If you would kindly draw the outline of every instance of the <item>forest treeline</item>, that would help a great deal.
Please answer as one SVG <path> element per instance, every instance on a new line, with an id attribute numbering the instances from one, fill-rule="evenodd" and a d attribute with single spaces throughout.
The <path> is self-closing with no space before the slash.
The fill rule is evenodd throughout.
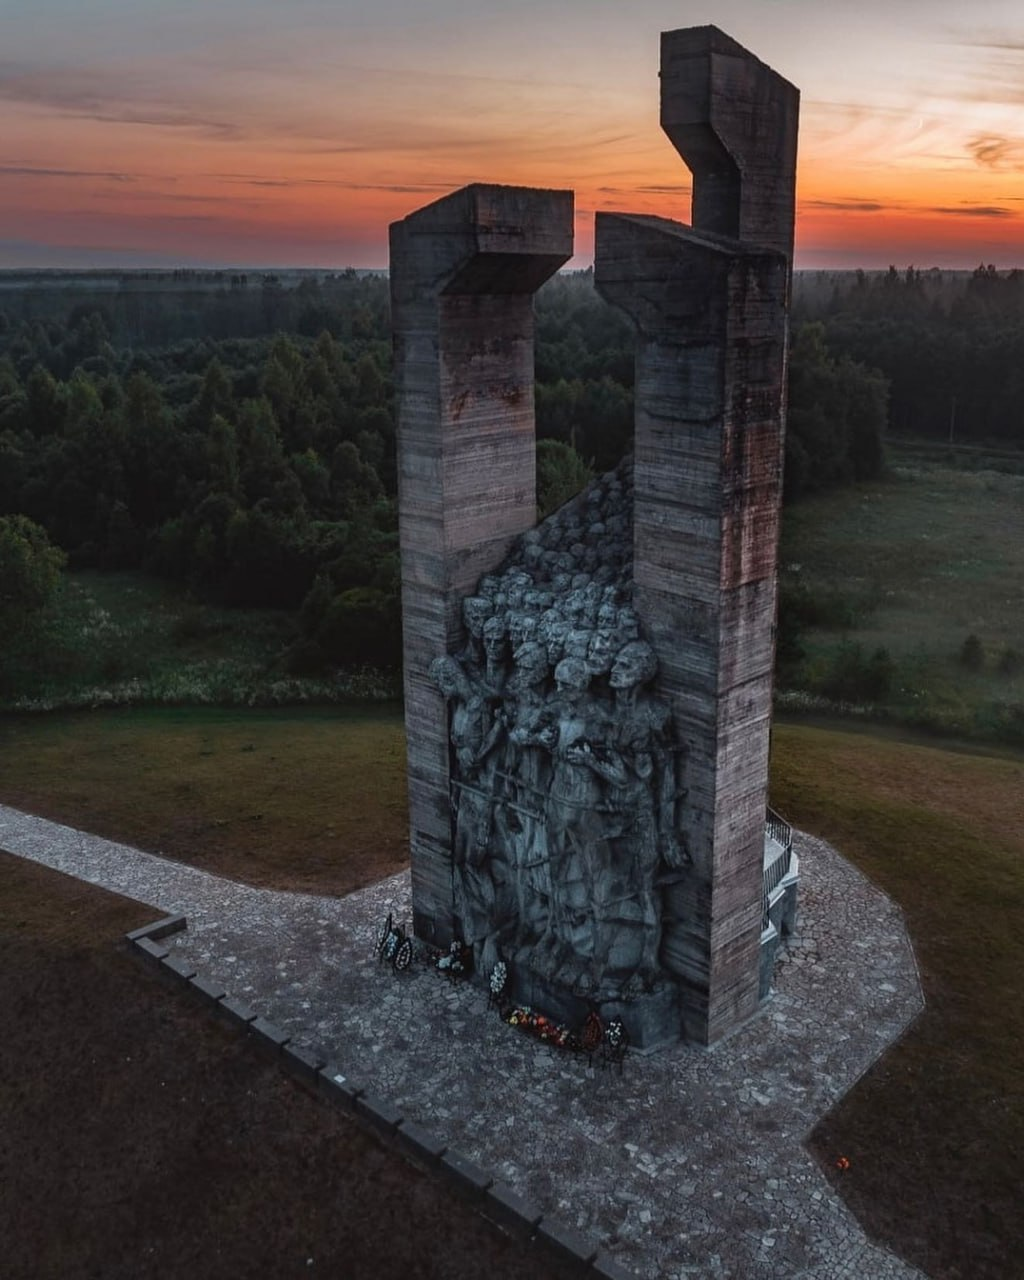
<path id="1" fill-rule="evenodd" d="M 894 434 L 930 437 L 952 443 L 997 444 L 1019 448 L 1024 441 L 1024 270 L 998 271 L 993 265 L 981 265 L 972 272 L 888 268 L 888 272 L 804 272 L 796 275 L 793 316 L 795 325 L 818 322 L 829 350 L 880 371 L 889 383 L 888 426 Z"/>
<path id="2" fill-rule="evenodd" d="M 399 655 L 395 429 L 387 280 L 351 272 L 293 277 L 217 273 L 129 274 L 113 282 L 86 279 L 10 282 L 0 293 L 0 516 L 20 515 L 40 525 L 75 567 L 140 568 L 187 584 L 203 597 L 227 604 L 301 609 L 302 635 L 288 659 L 295 671 L 312 671 L 335 662 L 397 663 Z M 985 340 L 1020 341 L 1018 279 L 982 272 L 950 298 L 929 278 L 907 275 L 818 279 L 799 291 L 790 370 L 786 498 L 880 474 L 888 410 L 907 422 L 931 423 L 942 405 L 938 373 L 913 373 L 915 342 L 930 361 L 932 336 L 955 316 L 963 334 L 958 351 Z M 548 509 L 573 492 L 588 474 L 612 466 L 629 447 L 632 432 L 633 336 L 628 321 L 598 298 L 589 272 L 557 276 L 537 296 L 537 410 L 541 503 Z M 1022 365 L 988 376 L 991 403 L 1008 404 Z M 964 385 L 957 394 L 965 434 L 976 403 Z M 899 361 L 876 335 L 886 325 L 899 331 Z M 1009 409 L 995 430 L 995 408 L 983 418 L 988 434 L 1009 434 Z M 943 389 L 959 364 L 952 358 L 943 365 Z"/>

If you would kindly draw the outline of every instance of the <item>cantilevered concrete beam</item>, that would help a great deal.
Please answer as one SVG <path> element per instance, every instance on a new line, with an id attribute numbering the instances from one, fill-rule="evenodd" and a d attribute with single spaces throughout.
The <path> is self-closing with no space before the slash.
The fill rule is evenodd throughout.
<path id="1" fill-rule="evenodd" d="M 697 229 L 776 249 L 792 258 L 793 241 L 799 90 L 713 25 L 661 33 L 661 125 L 693 175 L 692 226 Z"/>

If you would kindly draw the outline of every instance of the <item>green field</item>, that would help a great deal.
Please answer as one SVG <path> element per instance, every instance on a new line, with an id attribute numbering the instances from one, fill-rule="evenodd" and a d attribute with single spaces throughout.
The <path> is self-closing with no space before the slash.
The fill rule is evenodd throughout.
<path id="1" fill-rule="evenodd" d="M 814 621 L 801 635 L 806 658 L 788 674 L 782 707 L 825 706 L 821 699 L 801 697 L 800 692 L 820 694 L 843 648 L 857 643 L 866 657 L 883 648 L 891 659 L 891 685 L 873 713 L 939 732 L 1024 744 L 1024 476 L 920 465 L 896 469 L 886 481 L 860 485 L 801 502 L 785 510 L 780 558 L 780 580 L 789 599 L 795 594 L 807 601 Z M 971 635 L 979 640 L 979 662 L 973 667 L 960 660 L 964 644 Z"/>
<path id="2" fill-rule="evenodd" d="M 368 712 L 359 708 L 244 710 L 208 708 L 144 708 L 0 718 L 0 800 L 32 812 L 262 886 L 345 894 L 392 873 L 407 863 L 404 731 L 398 710 L 393 705 Z"/>
<path id="3" fill-rule="evenodd" d="M 348 669 L 317 677 L 298 676 L 288 669 L 287 652 L 299 633 L 298 614 L 284 610 L 229 609 L 202 602 L 184 587 L 134 571 L 82 571 L 66 574 L 57 601 L 48 612 L 40 640 L 22 652 L 6 653 L 0 673 L 0 710 L 28 711 L 134 705 L 280 706 L 353 700 L 380 701 L 397 697 L 398 677 L 363 669 Z"/>

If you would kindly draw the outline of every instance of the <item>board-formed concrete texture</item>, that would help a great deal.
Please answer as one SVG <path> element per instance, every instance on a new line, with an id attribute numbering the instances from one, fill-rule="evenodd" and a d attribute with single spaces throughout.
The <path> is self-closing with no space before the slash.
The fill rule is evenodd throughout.
<path id="1" fill-rule="evenodd" d="M 501 561 L 513 539 L 535 523 L 534 334 L 532 295 L 573 253 L 573 192 L 477 184 L 463 188 L 392 225 L 390 266 L 396 378 L 404 659 L 414 923 L 416 935 L 438 946 L 453 939 L 452 843 L 448 727 L 444 701 L 427 673 L 433 659 L 454 649 L 461 638 L 460 605 L 482 575 Z"/>
<path id="2" fill-rule="evenodd" d="M 684 748 L 682 838 L 693 865 L 667 894 L 662 961 L 682 981 L 686 1038 L 710 1045 L 741 1025 L 758 1009 L 763 897 L 763 862 L 776 598 L 776 563 L 783 455 L 783 423 L 798 91 L 715 27 L 700 27 L 662 35 L 662 125 L 694 174 L 693 225 L 626 213 L 597 214 L 595 278 L 599 293 L 634 319 L 638 334 L 635 401 L 634 604 L 660 660 L 659 695 L 672 707 L 678 743 Z"/>

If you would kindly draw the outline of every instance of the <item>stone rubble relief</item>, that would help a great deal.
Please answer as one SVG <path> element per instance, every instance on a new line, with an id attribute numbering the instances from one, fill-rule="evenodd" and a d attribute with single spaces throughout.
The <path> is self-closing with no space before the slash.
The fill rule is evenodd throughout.
<path id="1" fill-rule="evenodd" d="M 536 528 L 531 294 L 571 253 L 570 193 L 469 186 L 392 227 L 392 288 L 399 398 L 398 425 L 414 931 L 433 946 L 468 943 L 481 979 L 500 961 L 507 965 L 515 998 L 575 1026 L 592 1010 L 622 1019 L 635 1046 L 648 1049 L 684 1038 L 711 1044 L 753 1015 L 768 984 L 762 946 L 765 917 L 767 770 L 795 149 L 797 91 L 713 27 L 666 33 L 662 45 L 662 124 L 694 172 L 694 227 L 628 214 L 598 215 L 596 277 L 601 293 L 633 318 L 638 328 L 635 455 Z"/>

